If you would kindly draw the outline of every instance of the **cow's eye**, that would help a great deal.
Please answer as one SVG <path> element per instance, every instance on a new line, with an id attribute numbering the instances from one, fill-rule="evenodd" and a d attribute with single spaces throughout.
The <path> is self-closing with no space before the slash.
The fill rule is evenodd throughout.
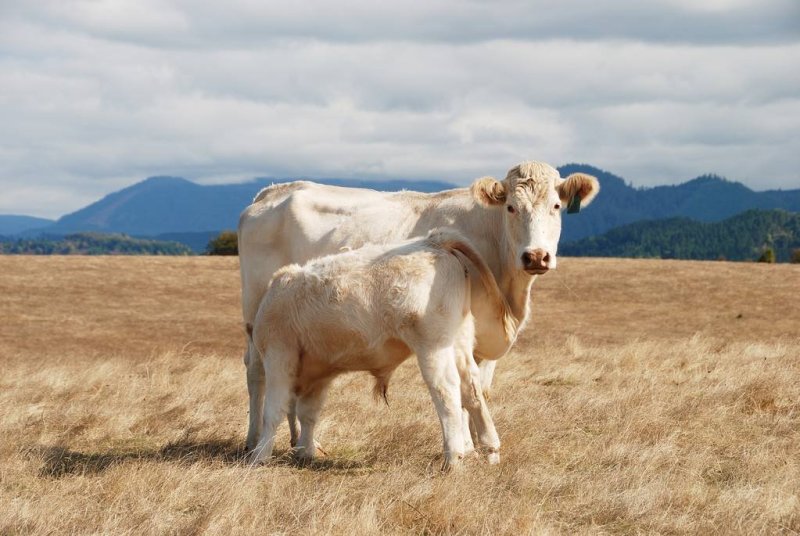
<path id="1" fill-rule="evenodd" d="M 516 209 L 511 205 L 507 205 L 507 211 L 512 214 L 516 213 Z"/>
<path id="2" fill-rule="evenodd" d="M 561 209 L 561 205 L 560 203 L 556 203 L 554 207 L 555 210 L 559 210 Z"/>

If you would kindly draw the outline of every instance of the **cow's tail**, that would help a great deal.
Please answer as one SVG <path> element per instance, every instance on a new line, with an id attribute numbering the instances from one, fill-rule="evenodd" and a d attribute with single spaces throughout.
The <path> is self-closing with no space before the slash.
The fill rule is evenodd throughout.
<path id="1" fill-rule="evenodd" d="M 428 236 L 428 240 L 434 245 L 454 254 L 467 270 L 471 267 L 477 271 L 482 284 L 490 299 L 494 303 L 498 316 L 502 322 L 507 343 L 512 343 L 515 339 L 519 323 L 512 313 L 507 301 L 499 288 L 496 280 L 483 258 L 465 238 L 455 231 L 447 229 L 435 229 Z"/>

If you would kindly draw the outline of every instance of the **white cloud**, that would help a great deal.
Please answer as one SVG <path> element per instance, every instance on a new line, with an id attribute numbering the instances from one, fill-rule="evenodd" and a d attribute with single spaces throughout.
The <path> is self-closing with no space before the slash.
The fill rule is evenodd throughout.
<path id="1" fill-rule="evenodd" d="M 800 52 L 795 3 L 716 0 L 701 7 L 689 2 L 628 3 L 616 0 L 602 9 L 571 1 L 546 9 L 523 2 L 393 3 L 349 2 L 334 9 L 327 3 L 267 4 L 259 2 L 188 2 L 35 2 L 6 7 L 0 22 L 0 141 L 0 211 L 53 217 L 75 209 L 103 194 L 150 175 L 171 174 L 207 182 L 261 175 L 437 178 L 461 182 L 486 173 L 501 174 L 520 159 L 535 158 L 557 164 L 578 161 L 596 164 L 639 184 L 679 182 L 705 172 L 717 172 L 756 188 L 800 186 Z M 30 195 L 32 183 L 49 192 L 46 197 Z M 685 22 L 669 29 L 672 19 Z"/>

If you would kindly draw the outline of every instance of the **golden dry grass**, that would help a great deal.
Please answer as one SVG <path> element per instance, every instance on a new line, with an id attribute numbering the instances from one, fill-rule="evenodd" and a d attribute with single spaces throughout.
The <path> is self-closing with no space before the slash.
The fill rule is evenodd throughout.
<path id="1" fill-rule="evenodd" d="M 189 534 L 194 533 L 418 534 L 589 533 L 798 533 L 800 526 L 800 308 L 797 301 L 800 266 L 671 261 L 563 259 L 557 272 L 541 277 L 534 289 L 535 317 L 513 352 L 499 363 L 491 405 L 503 444 L 500 467 L 471 458 L 463 472 L 440 475 L 440 431 L 433 407 L 413 363 L 403 365 L 390 388 L 389 407 L 372 402 L 368 377 L 345 376 L 333 389 L 317 434 L 330 456 L 307 467 L 296 466 L 286 458 L 270 466 L 249 469 L 241 460 L 246 423 L 246 392 L 239 321 L 237 260 L 232 258 L 0 257 L 0 462 L 0 534 L 33 533 Z M 285 452 L 289 442 L 285 425 L 277 444 Z"/>

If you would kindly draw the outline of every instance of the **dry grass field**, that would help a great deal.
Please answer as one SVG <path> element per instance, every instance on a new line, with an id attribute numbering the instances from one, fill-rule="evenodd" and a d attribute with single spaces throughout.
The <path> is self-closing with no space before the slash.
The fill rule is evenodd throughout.
<path id="1" fill-rule="evenodd" d="M 800 266 L 734 263 L 562 258 L 557 271 L 539 278 L 534 288 L 534 317 L 514 351 L 500 362 L 490 403 L 503 444 L 501 465 L 491 467 L 475 456 L 462 471 L 441 475 L 440 432 L 434 409 L 413 362 L 403 364 L 389 389 L 389 407 L 373 402 L 368 376 L 344 376 L 332 389 L 317 436 L 329 455 L 309 466 L 294 465 L 287 454 L 289 432 L 283 426 L 277 446 L 284 455 L 272 465 L 250 468 L 241 461 L 247 416 L 238 291 L 238 267 L 236 258 L 82 257 L 0 257 L 0 534 L 100 533 L 115 534 L 271 533 L 336 534 L 524 534 L 627 533 L 768 534 L 800 533 Z"/>

